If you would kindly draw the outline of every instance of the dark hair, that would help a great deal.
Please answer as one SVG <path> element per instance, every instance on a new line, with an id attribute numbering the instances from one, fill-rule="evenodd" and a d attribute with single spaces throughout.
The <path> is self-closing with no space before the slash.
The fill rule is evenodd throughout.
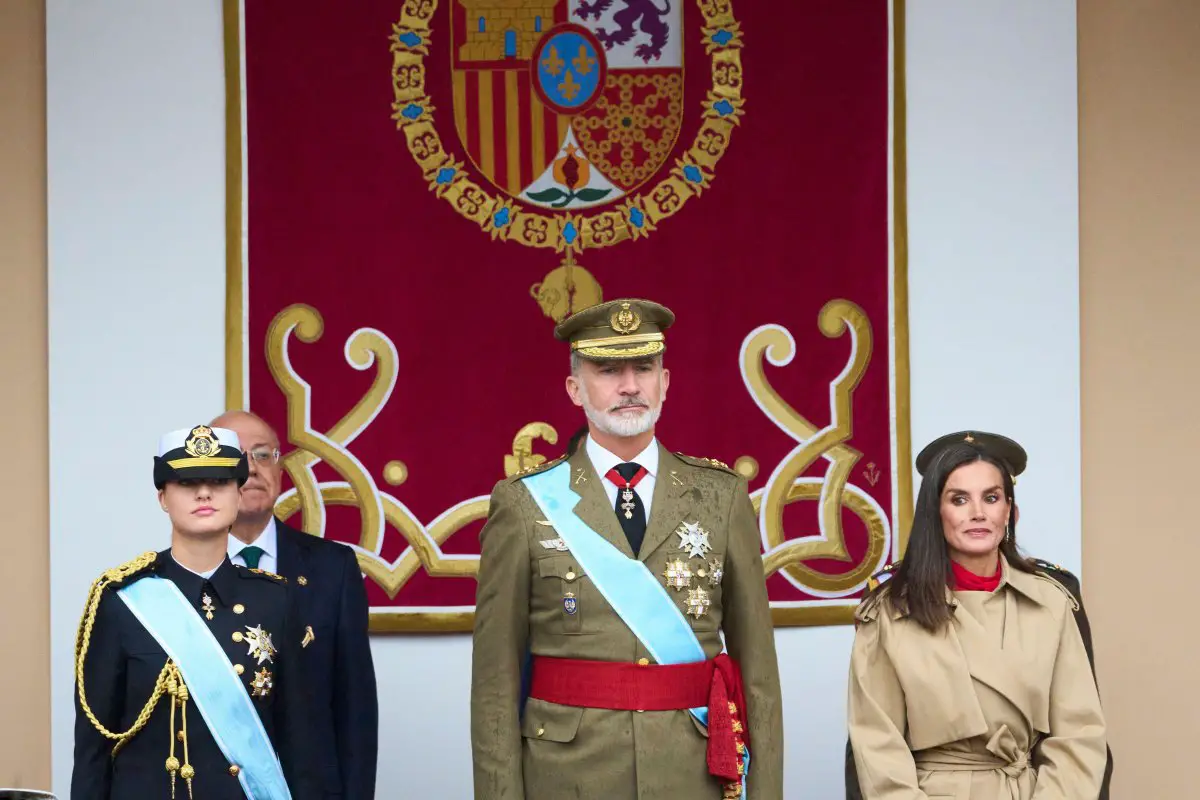
<path id="1" fill-rule="evenodd" d="M 1005 495 L 1015 510 L 1015 498 L 1013 478 L 1004 462 L 985 450 L 967 443 L 959 443 L 946 448 L 934 458 L 925 472 L 915 507 L 912 526 L 905 555 L 892 578 L 885 583 L 891 603 L 910 616 L 925 629 L 935 632 L 951 620 L 951 612 L 946 600 L 946 590 L 953 585 L 953 573 L 941 517 L 941 496 L 950 474 L 966 464 L 982 461 L 994 465 L 1001 474 Z M 1016 519 L 1013 513 L 1010 517 L 1008 532 L 999 545 L 1000 551 L 1013 568 L 1030 573 L 1036 572 L 1036 568 L 1020 554 L 1015 542 Z"/>
<path id="2" fill-rule="evenodd" d="M 574 455 L 583 439 L 587 436 L 589 429 L 588 425 L 584 424 L 571 436 L 566 445 L 566 457 L 570 457 Z"/>

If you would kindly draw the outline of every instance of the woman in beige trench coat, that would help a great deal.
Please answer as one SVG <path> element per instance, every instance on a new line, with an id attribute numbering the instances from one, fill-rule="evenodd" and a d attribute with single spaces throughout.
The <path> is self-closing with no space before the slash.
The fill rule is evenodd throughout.
<path id="1" fill-rule="evenodd" d="M 968 433 L 962 442 L 939 449 L 925 469 L 906 556 L 890 580 L 873 590 L 856 611 L 856 633 L 850 669 L 848 724 L 863 800 L 1096 800 L 1106 765 L 1105 724 L 1091 668 L 1072 612 L 1075 601 L 1069 592 L 1020 556 L 1012 539 L 1013 459 L 1025 460 L 1023 451 L 1010 439 L 984 447 Z"/>

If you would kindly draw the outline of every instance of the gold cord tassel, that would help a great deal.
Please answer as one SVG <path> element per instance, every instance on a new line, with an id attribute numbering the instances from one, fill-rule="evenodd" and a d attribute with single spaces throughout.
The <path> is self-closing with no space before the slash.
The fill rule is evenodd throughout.
<path id="1" fill-rule="evenodd" d="M 192 800 L 192 778 L 197 774 L 192 765 L 192 759 L 187 757 L 187 702 L 188 692 L 181 675 L 179 683 L 179 704 L 181 721 L 179 731 L 184 737 L 184 763 L 179 770 L 179 774 L 187 783 L 187 800 Z"/>
<path id="2" fill-rule="evenodd" d="M 75 673 L 79 703 L 85 715 L 97 731 L 106 738 L 116 742 L 112 752 L 114 758 L 124 745 L 146 725 L 157 702 L 167 690 L 168 679 L 178 669 L 169 661 L 165 664 L 150 697 L 133 724 L 126 732 L 109 731 L 97 718 L 87 702 L 84 678 L 84 666 L 97 613 L 105 587 L 122 583 L 125 579 L 153 564 L 156 557 L 155 552 L 147 552 L 136 559 L 106 572 L 92 584 L 77 631 L 76 644 Z"/>
<path id="3" fill-rule="evenodd" d="M 177 705 L 178 681 L 173 673 L 167 681 L 167 690 L 171 697 L 170 726 L 170 741 L 169 756 L 166 762 L 166 769 L 170 775 L 171 787 L 171 800 L 176 800 L 176 774 L 181 766 L 175 755 L 176 736 L 175 731 L 175 717 Z"/>

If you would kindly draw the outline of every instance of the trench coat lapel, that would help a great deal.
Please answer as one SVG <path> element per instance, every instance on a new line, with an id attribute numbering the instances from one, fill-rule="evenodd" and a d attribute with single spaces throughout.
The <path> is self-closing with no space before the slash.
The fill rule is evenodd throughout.
<path id="1" fill-rule="evenodd" d="M 999 591 L 1005 592 L 1006 613 L 1004 645 L 1012 643 L 1012 647 L 997 646 L 994 636 L 989 633 L 983 624 L 969 613 L 964 605 L 957 603 L 953 619 L 953 629 L 959 640 L 971 676 L 976 680 L 987 685 L 1007 699 L 1032 725 L 1035 719 L 1037 689 L 1028 678 L 1030 672 L 1014 642 L 1010 642 L 1007 632 L 1018 624 L 1014 616 L 1018 612 L 1010 589 L 1003 587 Z"/>

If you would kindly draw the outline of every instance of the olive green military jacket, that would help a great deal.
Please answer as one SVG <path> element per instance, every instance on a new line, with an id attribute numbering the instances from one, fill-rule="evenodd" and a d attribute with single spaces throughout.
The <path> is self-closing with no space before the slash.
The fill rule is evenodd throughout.
<path id="1" fill-rule="evenodd" d="M 623 662 L 653 661 L 649 653 L 595 587 L 570 553 L 553 545 L 558 536 L 522 484 L 523 474 L 498 482 L 492 494 L 488 520 L 481 533 L 481 554 L 475 615 L 471 707 L 475 800 L 504 800 L 720 798 L 723 790 L 706 769 L 706 732 L 686 710 L 640 712 L 563 706 L 532 698 L 522 703 L 522 675 L 528 655 Z M 714 462 L 672 454 L 661 447 L 647 531 L 638 558 L 662 581 L 668 562 L 683 559 L 695 573 L 688 588 L 668 589 L 710 659 L 722 651 L 722 633 L 728 653 L 742 666 L 751 752 L 748 800 L 782 799 L 782 713 L 774 634 L 765 586 L 756 520 L 743 477 Z M 591 528 L 630 558 L 635 557 L 583 445 L 569 460 L 571 489 L 580 495 L 574 512 Z M 697 523 L 708 532 L 711 549 L 702 560 L 681 550 L 677 529 L 683 523 Z M 703 614 L 687 615 L 690 588 L 703 588 L 712 604 Z"/>

